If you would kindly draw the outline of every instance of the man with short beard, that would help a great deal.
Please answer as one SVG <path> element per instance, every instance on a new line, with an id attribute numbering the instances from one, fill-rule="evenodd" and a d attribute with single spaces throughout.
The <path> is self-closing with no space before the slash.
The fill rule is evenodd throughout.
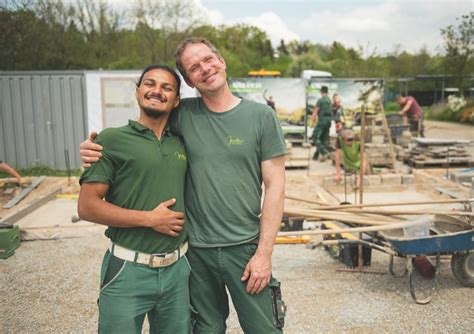
<path id="1" fill-rule="evenodd" d="M 190 269 L 185 256 L 187 249 L 187 227 L 184 223 L 184 188 L 187 165 L 185 150 L 181 140 L 170 132 L 167 126 L 169 116 L 179 103 L 180 79 L 172 69 L 162 65 L 151 65 L 144 70 L 137 84 L 136 96 L 140 111 L 139 121 L 130 120 L 127 126 L 105 129 L 97 137 L 96 142 L 105 148 L 102 159 L 84 172 L 80 180 L 81 186 L 78 207 L 79 216 L 83 219 L 108 226 L 105 234 L 113 242 L 104 257 L 101 273 L 101 287 L 99 301 L 99 333 L 141 333 L 144 317 L 148 315 L 151 333 L 190 333 L 189 294 L 188 284 Z"/>

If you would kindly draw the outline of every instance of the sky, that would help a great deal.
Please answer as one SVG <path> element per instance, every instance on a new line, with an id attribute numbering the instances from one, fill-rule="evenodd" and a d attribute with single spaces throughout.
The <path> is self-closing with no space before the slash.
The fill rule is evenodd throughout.
<path id="1" fill-rule="evenodd" d="M 281 38 L 287 42 L 293 40 L 308 41 L 327 45 L 337 41 L 346 46 L 357 48 L 362 45 L 365 53 L 391 53 L 396 50 L 414 53 L 425 47 L 431 53 L 442 53 L 443 43 L 440 30 L 450 25 L 457 25 L 457 19 L 474 11 L 474 0 L 307 0 L 193 0 L 200 9 L 207 23 L 217 26 L 224 25 L 228 26 L 242 23 L 256 26 L 265 31 L 275 47 L 279 45 Z M 132 0 L 105 0 L 123 8 L 131 6 Z"/>
<path id="2" fill-rule="evenodd" d="M 442 52 L 442 40 L 439 29 L 458 24 L 456 19 L 474 10 L 474 0 L 352 0 L 334 0 L 330 1 L 316 0 L 239 0 L 195 0 L 204 11 L 209 22 L 214 25 L 229 25 L 244 23 L 254 25 L 265 31 L 275 47 L 282 40 L 308 40 L 314 43 L 330 44 L 335 41 L 341 42 L 346 46 L 357 47 L 361 45 L 367 51 L 376 51 L 380 53 L 392 52 L 396 49 L 416 52 L 425 46 L 430 53 Z"/>

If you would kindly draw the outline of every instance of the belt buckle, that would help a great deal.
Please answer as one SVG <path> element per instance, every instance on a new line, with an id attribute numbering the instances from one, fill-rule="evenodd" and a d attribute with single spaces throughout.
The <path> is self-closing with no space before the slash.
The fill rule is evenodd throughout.
<path id="1" fill-rule="evenodd" d="M 150 254 L 149 263 L 148 262 L 149 267 L 160 267 L 167 266 L 175 262 L 176 254 L 177 256 L 176 252 L 172 252 L 174 253 L 160 253 Z M 160 260 L 158 265 L 154 265 L 154 258 L 159 258 L 159 260 Z"/>

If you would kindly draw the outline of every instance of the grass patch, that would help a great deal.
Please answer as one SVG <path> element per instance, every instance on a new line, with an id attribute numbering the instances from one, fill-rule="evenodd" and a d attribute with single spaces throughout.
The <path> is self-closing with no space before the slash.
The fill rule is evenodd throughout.
<path id="1" fill-rule="evenodd" d="M 17 169 L 18 173 L 22 176 L 43 176 L 41 175 L 50 176 L 68 176 L 68 172 L 65 170 L 58 170 L 52 169 L 48 167 L 31 167 L 33 168 Z M 74 169 L 70 171 L 72 177 L 73 176 L 80 176 L 82 172 L 81 171 L 80 169 Z M 11 177 L 10 175 L 2 171 L 0 171 L 0 178 L 4 178 Z"/>

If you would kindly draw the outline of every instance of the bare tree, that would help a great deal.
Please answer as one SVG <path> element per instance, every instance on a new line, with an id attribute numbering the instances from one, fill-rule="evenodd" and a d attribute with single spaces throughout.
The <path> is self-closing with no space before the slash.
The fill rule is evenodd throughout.
<path id="1" fill-rule="evenodd" d="M 113 44 L 116 42 L 119 29 L 124 18 L 124 14 L 112 8 L 104 0 L 77 0 L 76 7 L 76 19 L 82 33 L 84 34 L 86 41 L 92 45 L 94 51 L 95 63 L 95 67 L 103 66 L 107 61 L 111 51 L 114 49 Z"/>
<path id="2" fill-rule="evenodd" d="M 174 48 L 183 37 L 189 34 L 191 30 L 203 22 L 203 15 L 193 0 L 137 0 L 132 11 L 132 15 L 135 22 L 142 35 L 148 49 L 150 49 L 150 62 L 154 63 L 171 61 Z"/>

